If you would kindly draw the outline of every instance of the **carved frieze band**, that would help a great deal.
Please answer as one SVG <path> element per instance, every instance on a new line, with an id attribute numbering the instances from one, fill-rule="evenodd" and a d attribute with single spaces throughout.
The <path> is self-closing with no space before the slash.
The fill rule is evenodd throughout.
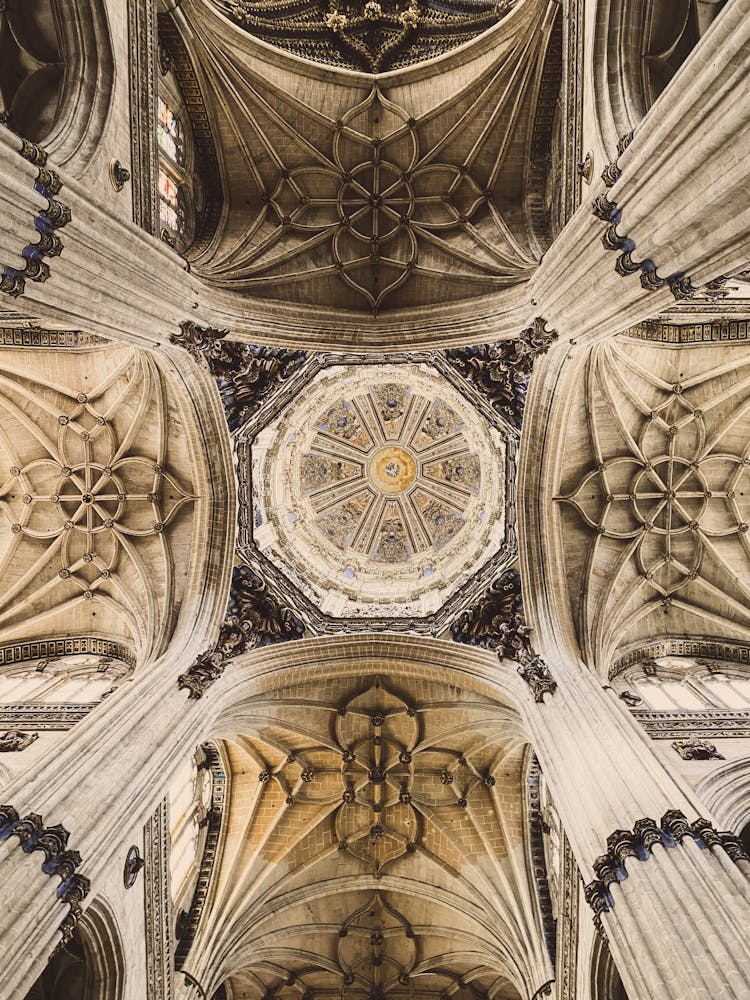
<path id="1" fill-rule="evenodd" d="M 135 666 L 135 655 L 127 646 L 115 641 L 94 637 L 80 637 L 42 639 L 32 641 L 0 645 L 0 666 L 42 659 L 49 659 L 72 655 L 89 654 L 118 659 L 133 667 Z"/>
<path id="2" fill-rule="evenodd" d="M 63 731 L 71 728 L 85 717 L 99 703 L 81 704 L 27 703 L 25 704 L 0 704 L 0 729 L 43 731 Z"/>
<path id="3" fill-rule="evenodd" d="M 207 817 L 207 832 L 196 885 L 189 913 L 182 927 L 175 954 L 175 968 L 181 970 L 187 957 L 196 934 L 207 899 L 213 875 L 217 865 L 220 837 L 226 799 L 227 783 L 226 774 L 219 751 L 215 744 L 205 743 L 202 747 L 212 780 L 211 805 Z"/>
<path id="4" fill-rule="evenodd" d="M 520 576 L 513 570 L 507 570 L 491 586 L 487 594 L 470 609 L 461 614 L 451 626 L 451 634 L 454 641 L 469 644 L 496 651 L 499 659 L 510 658 L 518 663 L 518 672 L 530 688 L 536 702 L 544 702 L 544 694 L 553 694 L 557 686 L 546 664 L 533 648 L 530 639 L 531 628 L 527 625 L 523 611 Z"/>
<path id="5" fill-rule="evenodd" d="M 669 344 L 697 344 L 746 342 L 750 337 L 750 323 L 744 319 L 728 320 L 712 321 L 714 322 L 677 324 L 660 322 L 656 320 L 649 320 L 623 331 L 623 335 L 636 339 Z"/>
<path id="6" fill-rule="evenodd" d="M 0 290 L 15 298 L 24 293 L 26 281 L 45 282 L 50 275 L 49 264 L 43 259 L 59 256 L 63 249 L 63 244 L 56 232 L 71 221 L 70 208 L 54 198 L 63 186 L 59 175 L 46 167 L 48 153 L 40 146 L 22 139 L 21 156 L 38 167 L 33 189 L 47 199 L 47 208 L 34 217 L 34 233 L 29 242 L 19 253 L 26 261 L 22 270 L 5 265 L 0 276 Z"/>
<path id="7" fill-rule="evenodd" d="M 647 860 L 656 844 L 669 848 L 677 847 L 685 837 L 692 837 L 701 848 L 722 848 L 733 862 L 750 861 L 740 839 L 731 832 L 718 832 L 707 819 L 699 818 L 690 823 L 680 810 L 671 810 L 663 815 L 659 826 L 651 817 L 637 820 L 632 830 L 617 830 L 607 838 L 607 853 L 596 859 L 593 866 L 597 878 L 584 886 L 585 898 L 597 916 L 614 908 L 614 901 L 609 889 L 610 884 L 623 881 L 628 875 L 625 865 L 626 859 L 633 858 L 643 861 Z"/>
<path id="8" fill-rule="evenodd" d="M 562 177 L 562 223 L 568 222 L 578 207 L 581 199 L 581 177 L 577 167 L 582 160 L 583 138 L 584 22 L 584 0 L 566 0 L 563 11 L 563 44 L 565 54 L 563 68 L 563 86 L 561 92 L 564 103 L 564 112 L 562 116 L 564 134 L 563 139 L 565 168 Z"/>
<path id="9" fill-rule="evenodd" d="M 19 838 L 21 849 L 28 854 L 39 850 L 45 855 L 41 870 L 47 875 L 60 877 L 60 883 L 56 889 L 56 896 L 64 904 L 69 906 L 69 911 L 59 926 L 62 936 L 57 946 L 57 950 L 70 941 L 82 911 L 81 903 L 90 891 L 90 880 L 76 871 L 82 862 L 81 855 L 76 851 L 66 849 L 70 833 L 60 824 L 45 828 L 42 816 L 32 813 L 22 818 L 12 805 L 0 805 L 0 842 L 15 836 Z"/>
<path id="10" fill-rule="evenodd" d="M 64 348 L 73 348 L 86 347 L 105 343 L 104 339 L 91 334 L 80 331 L 47 330 L 33 327 L 6 327 L 0 328 L 0 346 L 7 347 Z"/>
<path id="11" fill-rule="evenodd" d="M 133 217 L 136 224 L 152 235 L 158 232 L 159 214 L 157 187 L 158 170 L 156 65 L 157 55 L 156 0 L 128 0 L 128 17 L 130 117 Z"/>
<path id="12" fill-rule="evenodd" d="M 632 714 L 652 739 L 703 739 L 750 738 L 750 712 L 746 711 L 731 712 L 723 710 L 709 710 L 662 712 L 639 709 L 633 709 Z"/>
<path id="13" fill-rule="evenodd" d="M 676 272 L 664 278 L 659 277 L 656 264 L 649 258 L 639 261 L 634 260 L 632 255 L 636 248 L 636 244 L 630 237 L 618 235 L 617 228 L 622 220 L 622 212 L 615 201 L 610 201 L 606 193 L 602 193 L 593 201 L 593 214 L 607 224 L 602 240 L 605 249 L 619 253 L 614 270 L 623 277 L 640 272 L 641 286 L 648 291 L 655 291 L 668 287 L 677 301 L 692 298 L 699 292 L 705 296 L 723 297 L 722 289 L 727 280 L 726 276 L 720 276 L 704 285 L 696 288 L 689 276 L 681 272 Z"/>
<path id="14" fill-rule="evenodd" d="M 168 807 L 166 798 L 159 805 L 144 827 L 144 863 L 145 881 L 144 896 L 147 1000 L 170 1000 L 173 996 L 172 946 L 172 923 L 170 897 L 169 836 Z"/>

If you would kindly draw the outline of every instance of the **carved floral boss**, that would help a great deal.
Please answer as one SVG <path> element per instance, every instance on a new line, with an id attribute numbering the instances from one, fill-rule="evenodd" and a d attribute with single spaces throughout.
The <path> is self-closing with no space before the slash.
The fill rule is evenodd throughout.
<path id="1" fill-rule="evenodd" d="M 489 201 L 490 193 L 482 190 L 465 165 L 455 166 L 421 159 L 415 121 L 373 87 L 367 99 L 336 122 L 332 145 L 332 160 L 315 150 L 318 164 L 284 171 L 269 199 L 283 226 L 309 236 L 305 249 L 329 241 L 332 266 L 349 286 L 365 298 L 376 312 L 389 294 L 407 282 L 419 265 L 420 247 L 428 241 L 456 256 L 458 251 L 444 243 L 447 232 L 464 227 L 486 252 L 488 247 L 468 225 L 481 205 Z M 366 122 L 373 111 L 395 125 L 385 137 L 367 135 L 355 126 L 359 119 Z M 503 274 L 501 258 L 494 273 Z"/>

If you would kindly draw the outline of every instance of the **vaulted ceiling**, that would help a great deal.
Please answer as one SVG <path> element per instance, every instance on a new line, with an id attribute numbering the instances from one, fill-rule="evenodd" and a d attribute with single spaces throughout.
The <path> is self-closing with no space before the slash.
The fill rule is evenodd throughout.
<path id="1" fill-rule="evenodd" d="M 226 840 L 204 919 L 190 955 L 190 968 L 198 970 L 209 953 L 219 976 L 228 977 L 229 995 L 238 998 L 337 996 L 360 998 L 388 996 L 512 1000 L 529 995 L 548 975 L 535 891 L 527 861 L 524 779 L 527 753 L 514 710 L 452 685 L 364 676 L 298 684 L 248 701 L 241 714 L 253 724 L 224 745 L 231 785 L 224 822 L 233 835 Z"/>
<path id="2" fill-rule="evenodd" d="M 614 656 L 665 634 L 750 639 L 750 552 L 748 535 L 750 518 L 750 453 L 746 432 L 750 395 L 750 374 L 746 346 L 671 346 L 622 336 L 592 350 L 568 405 L 566 446 L 561 458 L 556 498 L 571 608 L 584 657 L 605 673 Z"/>
<path id="3" fill-rule="evenodd" d="M 224 206 L 213 242 L 194 262 L 195 270 L 215 287 L 238 294 L 312 306 L 372 313 L 486 296 L 528 280 L 551 237 L 547 183 L 552 120 L 549 104 L 559 88 L 559 54 L 548 58 L 557 6 L 547 0 L 523 0 L 458 60 L 450 52 L 437 61 L 379 76 L 321 67 L 264 45 L 203 0 L 187 0 L 172 14 L 201 84 L 215 142 Z"/>

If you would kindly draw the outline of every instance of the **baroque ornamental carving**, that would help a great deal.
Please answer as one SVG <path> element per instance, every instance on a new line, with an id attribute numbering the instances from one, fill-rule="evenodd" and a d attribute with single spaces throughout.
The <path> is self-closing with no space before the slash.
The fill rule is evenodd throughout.
<path id="1" fill-rule="evenodd" d="M 492 584 L 488 592 L 475 606 L 458 617 L 451 627 L 451 634 L 454 641 L 480 646 L 497 652 L 499 659 L 514 659 L 518 664 L 518 672 L 530 688 L 536 702 L 544 702 L 544 694 L 553 694 L 557 686 L 546 664 L 534 650 L 530 640 L 531 628 L 527 625 L 523 612 L 520 575 L 514 570 L 508 570 Z"/>
<path id="2" fill-rule="evenodd" d="M 300 367 L 307 357 L 307 352 L 254 345 L 224 340 L 229 331 L 199 326 L 190 320 L 181 324 L 181 332 L 170 337 L 171 343 L 184 348 L 197 362 L 206 364 L 217 382 L 230 431 L 234 431 L 256 412 L 269 395 Z"/>
<path id="3" fill-rule="evenodd" d="M 305 0 L 301 3 L 283 0 L 270 11 L 264 0 L 219 0 L 218 6 L 250 33 L 269 43 L 313 61 L 375 73 L 387 71 L 437 56 L 462 44 L 489 28 L 511 9 L 510 1 L 479 0 L 471 5 L 447 2 L 438 9 L 420 0 Z"/>
<path id="4" fill-rule="evenodd" d="M 306 626 L 289 609 L 281 606 L 269 592 L 263 580 L 246 565 L 234 568 L 227 614 L 215 647 L 202 653 L 186 673 L 179 676 L 177 687 L 188 690 L 190 699 L 200 698 L 208 687 L 218 679 L 224 671 L 227 661 L 251 649 L 279 642 L 302 638 Z"/>
<path id="5" fill-rule="evenodd" d="M 556 331 L 547 329 L 543 318 L 537 317 L 532 327 L 524 329 L 518 339 L 465 348 L 447 349 L 446 356 L 462 375 L 471 380 L 488 399 L 492 406 L 516 427 L 520 428 L 522 420 L 528 386 L 536 358 L 546 353 L 558 335 Z"/>

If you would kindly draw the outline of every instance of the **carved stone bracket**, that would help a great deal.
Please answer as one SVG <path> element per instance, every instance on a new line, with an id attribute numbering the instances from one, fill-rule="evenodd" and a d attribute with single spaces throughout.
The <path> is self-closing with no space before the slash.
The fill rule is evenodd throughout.
<path id="1" fill-rule="evenodd" d="M 602 193 L 593 201 L 593 214 L 607 224 L 602 240 L 604 248 L 619 253 L 615 266 L 617 273 L 624 277 L 640 272 L 640 281 L 643 288 L 649 291 L 655 291 L 668 287 L 677 301 L 693 298 L 698 293 L 705 297 L 723 298 L 723 287 L 728 279 L 723 275 L 697 288 L 693 285 L 690 277 L 681 272 L 676 272 L 665 278 L 659 277 L 656 264 L 649 257 L 639 262 L 633 259 L 632 254 L 637 245 L 630 237 L 618 235 L 617 228 L 622 219 L 622 211 L 617 207 L 617 203 L 609 200 L 606 193 Z"/>
<path id="2" fill-rule="evenodd" d="M 694 739 L 677 739 L 672 742 L 672 746 L 684 760 L 725 760 L 726 758 L 718 752 L 715 745 L 702 739 L 692 738 Z"/>
<path id="3" fill-rule="evenodd" d="M 234 569 L 228 609 L 216 646 L 200 655 L 186 673 L 179 676 L 178 687 L 189 690 L 191 699 L 200 698 L 208 687 L 221 676 L 229 660 L 253 648 L 279 642 L 302 638 L 305 628 L 304 624 L 290 609 L 280 605 L 269 592 L 264 581 L 248 567 L 243 565 Z"/>
<path id="4" fill-rule="evenodd" d="M 57 897 L 71 908 L 59 927 L 63 937 L 57 946 L 57 951 L 69 942 L 82 911 L 81 903 L 90 891 L 90 880 L 76 871 L 83 860 L 78 852 L 67 849 L 69 832 L 61 825 L 45 827 L 42 816 L 32 813 L 22 818 L 12 805 L 0 805 L 0 842 L 14 835 L 19 838 L 21 849 L 27 854 L 37 850 L 43 852 L 45 860 L 42 864 L 42 871 L 51 876 L 58 875 L 61 881 L 56 890 Z"/>
<path id="5" fill-rule="evenodd" d="M 601 177 L 607 187 L 612 187 L 619 178 L 622 173 L 618 165 L 618 159 L 633 140 L 634 132 L 630 131 L 620 138 L 617 145 L 617 155 L 613 161 L 607 164 L 602 173 Z"/>
<path id="6" fill-rule="evenodd" d="M 186 349 L 198 363 L 207 364 L 219 387 L 229 429 L 235 430 L 257 411 L 272 390 L 298 369 L 307 358 L 307 352 L 252 345 L 224 340 L 229 331 L 202 327 L 190 321 L 181 323 L 181 333 L 170 337 L 171 342 Z"/>
<path id="7" fill-rule="evenodd" d="M 597 878 L 584 886 L 584 896 L 596 915 L 609 911 L 614 907 L 614 901 L 609 889 L 611 883 L 623 881 L 628 875 L 625 865 L 626 858 L 634 858 L 644 861 L 648 859 L 655 845 L 660 844 L 666 848 L 675 848 L 687 836 L 691 836 L 700 847 L 712 849 L 716 847 L 722 848 L 733 862 L 750 861 L 740 839 L 731 832 L 718 832 L 707 819 L 699 818 L 690 823 L 680 810 L 670 810 L 663 815 L 659 826 L 653 819 L 645 818 L 636 821 L 632 830 L 617 830 L 607 838 L 607 853 L 596 859 L 593 866 Z"/>
<path id="8" fill-rule="evenodd" d="M 70 208 L 53 198 L 62 189 L 62 182 L 58 174 L 46 167 L 48 153 L 40 146 L 22 139 L 21 156 L 39 168 L 33 189 L 48 199 L 48 207 L 34 218 L 36 242 L 30 242 L 20 251 L 26 263 L 22 270 L 5 265 L 0 276 L 0 290 L 15 298 L 24 293 L 26 280 L 45 282 L 50 274 L 49 266 L 43 258 L 60 256 L 64 246 L 55 231 L 67 225 L 71 220 Z"/>
<path id="9" fill-rule="evenodd" d="M 538 316 L 531 327 L 524 329 L 518 339 L 462 348 L 448 349 L 445 353 L 448 360 L 486 396 L 494 409 L 501 414 L 514 426 L 520 429 L 529 381 L 536 358 L 546 353 L 558 334 L 553 330 L 547 330 L 545 320 Z"/>
<path id="10" fill-rule="evenodd" d="M 544 661 L 534 650 L 529 637 L 532 629 L 527 625 L 523 612 L 520 575 L 513 570 L 507 570 L 491 586 L 488 592 L 473 608 L 462 613 L 451 626 L 451 634 L 454 641 L 480 646 L 497 652 L 499 659 L 508 658 L 516 660 L 519 674 L 529 686 L 537 702 L 543 702 L 545 693 L 553 694 L 557 685 Z"/>
<path id="11" fill-rule="evenodd" d="M 17 729 L 13 729 L 0 734 L 0 752 L 18 752 L 25 749 L 38 739 L 38 733 L 27 733 Z"/>

